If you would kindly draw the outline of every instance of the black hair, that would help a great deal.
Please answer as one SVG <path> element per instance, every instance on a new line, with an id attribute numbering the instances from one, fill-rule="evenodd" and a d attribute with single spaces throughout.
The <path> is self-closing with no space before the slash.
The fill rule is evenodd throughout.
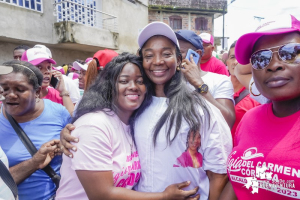
<path id="1" fill-rule="evenodd" d="M 166 122 L 168 127 L 166 135 L 168 143 L 171 144 L 178 134 L 182 123 L 182 119 L 186 121 L 191 129 L 200 128 L 203 121 L 200 113 L 199 112 L 199 106 L 204 110 L 204 114 L 208 114 L 208 118 L 210 117 L 208 109 L 206 104 L 204 100 L 197 91 L 193 92 L 189 89 L 185 80 L 182 73 L 176 70 L 176 72 L 170 80 L 165 84 L 164 88 L 164 92 L 169 101 L 168 102 L 168 107 L 164 113 L 158 121 L 154 129 L 153 140 L 154 146 L 156 143 L 157 137 L 161 129 Z M 176 44 L 172 42 L 176 50 L 176 55 L 182 62 L 182 56 L 180 52 L 179 48 Z M 142 59 L 143 57 L 142 52 L 143 48 L 147 43 L 147 41 L 140 49 L 139 54 Z M 175 133 L 173 138 L 171 138 L 171 131 L 173 126 L 175 126 Z M 155 84 L 152 82 L 152 88 L 155 88 Z"/>
<path id="2" fill-rule="evenodd" d="M 135 110 L 131 116 L 129 122 L 130 122 L 131 132 L 132 136 L 134 136 L 134 130 L 133 130 L 135 119 L 151 104 L 152 98 L 153 90 L 151 86 L 150 81 L 146 75 L 142 66 L 142 60 L 138 56 L 125 52 L 114 58 L 108 63 L 102 72 L 98 74 L 97 78 L 84 94 L 82 99 L 78 107 L 75 115 L 72 122 L 74 122 L 83 115 L 87 113 L 99 111 L 101 110 L 107 113 L 110 111 L 117 111 L 116 101 L 118 96 L 117 85 L 118 78 L 123 68 L 127 63 L 131 63 L 137 65 L 142 75 L 144 83 L 147 89 L 147 93 L 145 94 L 145 98 L 139 109 Z"/>
<path id="3" fill-rule="evenodd" d="M 41 87 L 43 80 L 43 76 L 39 69 L 30 63 L 28 62 L 16 60 L 12 60 L 1 64 L 4 66 L 10 66 L 13 68 L 13 72 L 16 73 L 21 73 L 27 77 L 28 79 L 28 83 L 32 85 L 35 90 L 37 90 Z"/>
<path id="4" fill-rule="evenodd" d="M 25 51 L 29 49 L 30 47 L 27 46 L 22 44 L 23 45 L 20 45 L 14 48 L 14 52 L 15 50 L 24 49 Z"/>
<path id="5" fill-rule="evenodd" d="M 229 49 L 235 48 L 236 44 L 237 41 L 234 41 L 231 45 Z"/>
<path id="6" fill-rule="evenodd" d="M 76 59 L 75 61 L 83 65 L 86 63 L 84 60 Z M 73 65 L 73 64 L 72 63 L 72 65 Z"/>

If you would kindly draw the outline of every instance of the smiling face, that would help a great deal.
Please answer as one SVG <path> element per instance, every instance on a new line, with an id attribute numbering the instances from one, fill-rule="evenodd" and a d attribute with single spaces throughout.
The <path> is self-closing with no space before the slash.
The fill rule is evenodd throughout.
<path id="1" fill-rule="evenodd" d="M 116 102 L 118 109 L 122 112 L 131 113 L 135 110 L 139 108 L 143 101 L 145 97 L 146 91 L 146 87 L 143 82 L 143 78 L 141 73 L 140 70 L 137 65 L 131 63 L 127 63 L 123 68 L 118 78 L 116 86 L 117 87 L 118 95 L 117 102 Z"/>
<path id="2" fill-rule="evenodd" d="M 281 101 L 290 100 L 295 98 L 300 97 L 300 64 L 289 64 L 282 61 L 278 56 L 277 52 L 278 48 L 273 48 L 273 56 L 271 61 L 267 67 L 262 70 L 256 70 L 252 69 L 253 77 L 255 81 L 257 87 L 261 94 L 267 98 L 274 101 Z M 297 31 L 293 33 L 289 33 L 277 35 L 269 36 L 262 36 L 256 43 L 253 52 L 260 50 L 282 45 L 289 43 L 300 43 L 300 35 Z"/>
<path id="3" fill-rule="evenodd" d="M 45 61 L 36 66 L 41 71 L 43 75 L 42 89 L 43 88 L 45 88 L 49 86 L 50 85 L 50 81 L 52 76 L 52 65 L 49 61 Z"/>
<path id="4" fill-rule="evenodd" d="M 176 55 L 176 48 L 174 43 L 165 36 L 153 36 L 146 42 L 142 50 L 143 60 L 143 66 L 147 75 L 152 82 L 157 85 L 163 85 L 167 83 L 172 77 L 176 73 L 176 68 L 180 63 L 180 59 Z"/>
<path id="5" fill-rule="evenodd" d="M 33 87 L 32 85 L 28 83 L 28 78 L 24 75 L 21 73 L 12 73 L 5 75 L 1 75 L 0 81 L 0 85 L 3 89 L 4 90 L 3 95 L 5 98 L 5 100 L 3 100 L 3 104 L 7 112 L 14 117 L 15 116 L 21 116 L 27 113 L 33 109 L 35 105 L 35 100 L 38 93 Z"/>
<path id="6" fill-rule="evenodd" d="M 198 132 L 196 132 L 195 138 L 194 136 L 194 132 L 191 132 L 189 136 L 188 143 L 189 149 L 193 151 L 198 151 L 198 147 L 199 148 L 201 144 L 201 140 L 200 133 Z"/>

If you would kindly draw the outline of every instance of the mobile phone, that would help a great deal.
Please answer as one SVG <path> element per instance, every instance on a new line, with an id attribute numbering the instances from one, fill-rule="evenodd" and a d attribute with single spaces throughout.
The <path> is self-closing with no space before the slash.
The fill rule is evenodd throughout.
<path id="1" fill-rule="evenodd" d="M 59 80 L 55 77 L 53 75 L 50 81 L 50 85 L 54 88 L 56 88 L 58 84 Z"/>
<path id="2" fill-rule="evenodd" d="M 190 55 L 193 55 L 193 59 L 196 64 L 198 64 L 199 59 L 200 57 L 198 53 L 191 49 L 189 49 L 186 56 L 186 59 L 190 60 Z"/>

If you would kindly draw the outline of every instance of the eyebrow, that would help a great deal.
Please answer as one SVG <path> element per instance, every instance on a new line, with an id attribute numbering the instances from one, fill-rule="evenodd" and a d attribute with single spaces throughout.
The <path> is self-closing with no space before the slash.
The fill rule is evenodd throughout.
<path id="1" fill-rule="evenodd" d="M 163 47 L 162 50 L 172 50 L 172 48 L 170 47 Z M 149 48 L 147 49 L 143 50 L 145 51 L 152 51 L 154 49 Z"/>

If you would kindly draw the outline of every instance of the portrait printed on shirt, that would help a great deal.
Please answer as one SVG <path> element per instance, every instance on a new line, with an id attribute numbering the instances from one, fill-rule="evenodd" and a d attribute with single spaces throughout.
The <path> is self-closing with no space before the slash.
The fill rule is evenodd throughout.
<path id="1" fill-rule="evenodd" d="M 201 144 L 201 138 L 199 130 L 199 129 L 194 128 L 196 129 L 191 129 L 188 133 L 186 140 L 186 149 L 176 160 L 176 164 L 173 165 L 173 167 L 182 167 L 186 168 L 187 167 L 198 168 L 202 167 L 202 163 L 203 159 L 202 155 L 199 151 Z"/>

